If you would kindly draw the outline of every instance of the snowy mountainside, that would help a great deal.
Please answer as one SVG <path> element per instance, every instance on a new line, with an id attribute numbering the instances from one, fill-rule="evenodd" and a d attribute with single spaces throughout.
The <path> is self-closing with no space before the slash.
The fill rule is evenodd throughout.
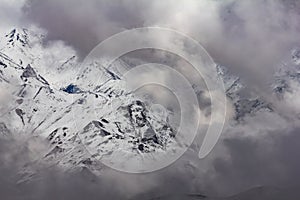
<path id="1" fill-rule="evenodd" d="M 58 43 L 44 47 L 42 40 L 44 36 L 25 29 L 15 29 L 0 39 L 0 129 L 2 138 L 10 135 L 27 134 L 44 138 L 49 144 L 47 151 L 27 165 L 20 171 L 23 176 L 20 182 L 29 180 L 35 175 L 36 171 L 30 169 L 35 165 L 56 165 L 68 170 L 87 169 L 97 174 L 102 165 L 97 162 L 98 159 L 110 155 L 121 148 L 134 154 L 143 154 L 163 151 L 171 146 L 176 146 L 176 135 L 174 129 L 169 122 L 168 116 L 162 115 L 145 102 L 135 97 L 132 93 L 125 90 L 118 66 L 128 69 L 127 64 L 119 60 L 109 69 L 103 67 L 100 61 L 91 63 L 80 67 L 75 52 L 69 49 L 60 53 L 62 48 L 66 48 L 63 43 Z M 224 82 L 228 99 L 235 109 L 234 122 L 242 122 L 245 116 L 253 116 L 259 112 L 274 112 L 272 104 L 262 97 L 252 94 L 244 97 L 244 91 L 248 89 L 242 79 L 229 72 L 225 66 L 218 65 L 217 70 Z M 299 84 L 299 51 L 295 48 L 291 52 L 289 67 L 282 66 L 274 75 L 275 81 L 271 85 L 274 89 L 274 95 L 283 98 L 285 93 L 291 92 L 292 84 Z"/>
<path id="2" fill-rule="evenodd" d="M 66 170 L 74 170 L 79 167 L 84 167 L 96 172 L 100 165 L 95 159 L 113 151 L 120 143 L 132 152 L 152 152 L 158 149 L 165 149 L 169 143 L 176 143 L 173 139 L 174 135 L 167 118 L 163 119 L 158 116 L 150 109 L 148 105 L 136 98 L 131 93 L 124 90 L 122 81 L 115 72 L 105 68 L 99 63 L 90 63 L 81 70 L 76 70 L 77 65 L 76 56 L 72 55 L 57 61 L 49 60 L 49 57 L 55 60 L 57 55 L 53 55 L 42 47 L 42 42 L 38 42 L 42 37 L 23 29 L 19 30 L 14 29 L 1 40 L 0 68 L 0 82 L 1 92 L 1 114 L 0 118 L 1 126 L 1 134 L 6 135 L 11 134 L 28 134 L 45 138 L 49 143 L 49 149 L 45 154 L 22 169 L 24 176 L 22 180 L 26 181 L 35 175 L 29 168 L 33 165 L 42 165 L 42 163 L 55 164 Z M 87 152 L 86 147 L 90 147 L 96 152 Z"/>

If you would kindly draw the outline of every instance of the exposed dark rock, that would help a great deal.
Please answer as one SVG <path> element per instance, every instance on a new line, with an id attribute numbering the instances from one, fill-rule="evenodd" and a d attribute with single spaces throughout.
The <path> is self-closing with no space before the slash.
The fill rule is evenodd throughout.
<path id="1" fill-rule="evenodd" d="M 140 151 L 144 151 L 144 144 L 140 144 L 139 143 L 138 148 Z"/>
<path id="2" fill-rule="evenodd" d="M 24 70 L 21 76 L 22 80 L 24 78 L 34 77 L 37 77 L 37 75 L 35 71 L 30 65 L 29 63 L 26 68 Z"/>
<path id="3" fill-rule="evenodd" d="M 18 99 L 15 101 L 19 104 L 22 104 L 23 103 L 23 99 Z"/>
<path id="4" fill-rule="evenodd" d="M 25 114 L 22 109 L 16 108 L 18 109 L 15 109 L 16 114 L 21 118 L 23 125 L 25 125 L 25 124 L 23 116 Z"/>
<path id="5" fill-rule="evenodd" d="M 100 120 L 105 123 L 109 123 L 110 122 L 103 118 Z"/>

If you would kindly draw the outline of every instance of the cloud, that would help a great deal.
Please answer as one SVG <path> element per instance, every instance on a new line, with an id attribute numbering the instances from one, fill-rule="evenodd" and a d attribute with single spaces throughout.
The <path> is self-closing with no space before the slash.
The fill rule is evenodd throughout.
<path id="1" fill-rule="evenodd" d="M 35 25 L 47 30 L 47 36 L 48 48 L 59 53 L 58 48 L 64 47 L 64 43 L 52 43 L 56 40 L 61 40 L 74 47 L 83 58 L 96 45 L 111 35 L 127 29 L 144 26 L 160 26 L 172 28 L 187 34 L 203 44 L 215 61 L 228 67 L 231 72 L 241 76 L 252 90 L 274 104 L 283 116 L 279 114 L 267 113 L 260 113 L 256 116 L 247 118 L 243 125 L 230 124 L 222 139 L 209 157 L 199 161 L 197 155 L 198 142 L 178 161 L 174 165 L 155 174 L 149 174 L 138 176 L 119 173 L 108 170 L 98 179 L 94 182 L 88 177 L 82 178 L 82 173 L 67 175 L 57 169 L 47 171 L 42 175 L 43 179 L 25 186 L 16 186 L 8 177 L 14 177 L 17 173 L 17 169 L 26 161 L 31 159 L 31 153 L 26 150 L 21 152 L 15 152 L 15 147 L 20 146 L 19 142 L 0 142 L 0 155 L 1 163 L 6 163 L 0 167 L 2 194 L 15 199 L 34 194 L 36 199 L 52 199 L 55 192 L 57 198 L 74 199 L 90 198 L 95 199 L 105 195 L 111 199 L 127 198 L 143 192 L 147 196 L 159 193 L 169 194 L 175 191 L 182 193 L 195 192 L 200 193 L 217 194 L 224 196 L 238 192 L 254 186 L 261 185 L 299 187 L 299 162 L 297 161 L 299 149 L 299 127 L 295 126 L 298 122 L 292 110 L 298 109 L 298 85 L 293 85 L 295 93 L 287 93 L 284 101 L 279 102 L 270 95 L 269 85 L 278 64 L 289 53 L 290 47 L 299 45 L 300 19 L 300 5 L 298 0 L 267 0 L 263 1 L 209 0 L 197 1 L 192 0 L 176 2 L 171 0 L 161 1 L 157 0 L 151 1 L 143 0 L 117 1 L 49 0 L 30 0 L 26 2 L 2 0 L 0 7 L 4 12 L 0 12 L 0 16 L 2 20 L 0 30 L 16 26 L 26 26 Z M 139 59 L 148 58 L 150 53 L 130 55 Z M 175 59 L 172 61 L 180 65 L 189 65 Z M 158 43 L 164 39 L 157 36 Z M 204 102 L 206 107 L 210 102 Z M 3 95 L 1 91 L 1 101 Z"/>
<path id="2" fill-rule="evenodd" d="M 134 3 L 130 4 L 130 2 L 118 1 L 110 2 L 93 0 L 88 3 L 81 0 L 69 1 L 71 0 L 61 1 L 56 0 L 52 1 L 45 0 L 41 1 L 30 0 L 24 8 L 25 14 L 29 20 L 34 22 L 48 30 L 48 40 L 63 40 L 72 45 L 84 55 L 88 52 L 99 42 L 106 38 L 127 28 L 135 26 L 142 26 L 142 18 L 136 17 L 143 12 L 139 7 L 139 3 Z M 130 7 L 125 6 L 129 3 Z M 127 10 L 122 8 L 127 7 Z"/>
<path id="3" fill-rule="evenodd" d="M 237 192 L 246 190 L 252 186 L 267 186 L 277 188 L 297 188 L 300 186 L 298 169 L 300 164 L 296 158 L 298 157 L 299 138 L 299 127 L 292 128 L 277 129 L 269 132 L 269 135 L 258 137 L 234 137 L 223 140 L 228 152 L 231 158 L 223 159 L 225 158 L 215 159 L 214 164 L 213 171 L 215 171 L 214 181 L 215 187 L 222 191 L 229 191 L 233 194 Z"/>
<path id="4" fill-rule="evenodd" d="M 194 38 L 200 42 L 217 62 L 228 67 L 237 74 L 243 77 L 248 84 L 263 95 L 268 96 L 267 92 L 271 92 L 266 85 L 267 79 L 272 79 L 274 68 L 293 45 L 300 44 L 299 34 L 300 28 L 298 23 L 300 19 L 299 10 L 300 4 L 293 0 L 285 1 L 281 0 L 251 1 L 239 1 L 229 0 L 225 1 L 211 0 L 205 0 L 201 1 L 191 0 L 175 3 L 169 0 L 163 2 L 156 0 L 150 2 L 133 0 L 127 1 L 99 1 L 93 0 L 88 3 L 81 0 L 70 1 L 30 0 L 23 9 L 25 13 L 24 18 L 48 30 L 48 40 L 62 40 L 73 46 L 83 57 L 100 42 L 112 35 L 127 29 L 145 26 L 158 26 L 170 28 L 180 31 Z M 163 42 L 163 38 L 157 36 L 157 40 Z"/>
<path id="5" fill-rule="evenodd" d="M 26 0 L 1 0 L 0 7 L 0 19 L 1 17 L 0 32 L 1 36 L 8 33 L 9 30 L 10 32 L 13 28 L 18 27 L 22 27 L 27 28 L 30 23 L 25 22 L 23 12 L 22 10 L 26 3 Z"/>

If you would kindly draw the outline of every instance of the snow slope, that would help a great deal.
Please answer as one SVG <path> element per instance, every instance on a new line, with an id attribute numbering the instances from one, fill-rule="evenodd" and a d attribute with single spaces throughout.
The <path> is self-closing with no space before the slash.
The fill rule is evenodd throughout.
<path id="1" fill-rule="evenodd" d="M 48 147 L 40 156 L 27 165 L 21 170 L 22 178 L 20 182 L 29 180 L 35 176 L 37 170 L 31 170 L 36 166 L 53 165 L 62 167 L 66 171 L 82 169 L 87 169 L 96 174 L 98 173 L 103 165 L 98 162 L 99 158 L 118 167 L 131 168 L 138 162 L 158 160 L 182 147 L 177 144 L 175 128 L 170 125 L 168 116 L 162 115 L 157 109 L 150 109 L 151 105 L 139 99 L 133 94 L 125 89 L 123 81 L 118 70 L 118 66 L 126 70 L 128 66 L 123 62 L 119 60 L 109 70 L 100 63 L 106 60 L 90 63 L 85 66 L 79 66 L 75 52 L 59 42 L 54 45 L 45 46 L 42 42 L 44 36 L 25 29 L 14 29 L 0 39 L 0 129 L 2 137 L 6 137 L 29 134 L 33 137 L 41 137 L 48 143 Z M 246 116 L 253 116 L 260 112 L 275 112 L 272 103 L 258 95 L 243 95 L 244 91 L 248 89 L 240 78 L 230 73 L 226 67 L 218 65 L 217 70 L 224 82 L 227 96 L 235 110 L 234 120 L 238 123 L 242 122 Z M 270 84 L 276 97 L 280 100 L 293 91 L 299 84 L 300 79 L 299 70 L 299 49 L 295 48 L 291 52 L 289 63 L 283 63 L 274 75 L 275 81 Z"/>

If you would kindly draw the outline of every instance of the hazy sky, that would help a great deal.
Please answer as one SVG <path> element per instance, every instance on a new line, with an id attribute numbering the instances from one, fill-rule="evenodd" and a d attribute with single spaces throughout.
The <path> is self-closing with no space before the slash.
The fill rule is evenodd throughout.
<path id="1" fill-rule="evenodd" d="M 162 170 L 156 174 L 136 175 L 124 174 L 110 170 L 96 181 L 92 181 L 90 176 L 84 176 L 80 174 L 64 175 L 58 170 L 45 170 L 45 176 L 40 182 L 28 184 L 24 186 L 16 186 L 12 179 L 20 163 L 31 153 L 26 151 L 26 144 L 22 144 L 25 149 L 20 156 L 14 149 L 18 142 L 0 140 L 0 160 L 1 164 L 0 169 L 0 194 L 9 199 L 21 198 L 29 194 L 38 193 L 27 199 L 54 199 L 58 192 L 61 197 L 76 199 L 99 199 L 99 196 L 107 195 L 107 199 L 119 199 L 125 196 L 132 196 L 144 193 L 200 192 L 205 194 L 227 196 L 258 186 L 265 186 L 279 188 L 284 191 L 288 188 L 292 188 L 290 193 L 296 192 L 300 185 L 300 128 L 298 124 L 299 120 L 295 114 L 300 104 L 299 88 L 295 87 L 292 93 L 280 102 L 270 95 L 269 83 L 276 68 L 282 60 L 289 58 L 291 48 L 300 46 L 300 1 L 296 0 L 189 0 L 185 1 L 159 0 L 114 0 L 110 1 L 94 0 L 0 0 L 0 31 L 2 35 L 14 27 L 25 27 L 33 29 L 41 29 L 46 32 L 45 45 L 57 40 L 62 40 L 65 44 L 74 48 L 78 56 L 82 58 L 99 43 L 111 35 L 127 29 L 146 26 L 158 26 L 176 29 L 198 40 L 205 48 L 216 62 L 229 68 L 231 72 L 242 77 L 252 90 L 258 95 L 275 105 L 275 113 L 260 113 L 255 116 L 248 117 L 244 123 L 231 125 L 224 131 L 222 139 L 209 157 L 201 161 L 197 159 L 197 153 L 189 152 L 181 159 L 169 168 Z"/>

